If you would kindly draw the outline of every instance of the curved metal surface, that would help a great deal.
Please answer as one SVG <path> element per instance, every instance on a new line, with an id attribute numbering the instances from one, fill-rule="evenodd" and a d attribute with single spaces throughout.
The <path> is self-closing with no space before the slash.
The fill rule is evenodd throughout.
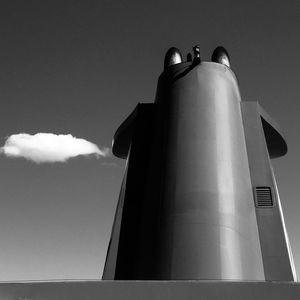
<path id="1" fill-rule="evenodd" d="M 112 151 L 114 155 L 120 158 L 125 159 L 127 158 L 131 144 L 134 127 L 135 121 L 139 110 L 143 110 L 146 114 L 151 115 L 154 117 L 153 109 L 155 105 L 154 103 L 145 103 L 143 104 L 138 104 L 134 110 L 118 128 L 116 132 L 115 133 L 112 144 Z"/>
<path id="2" fill-rule="evenodd" d="M 126 159 L 129 152 L 132 135 L 134 122 L 136 117 L 138 105 L 134 110 L 125 120 L 118 128 L 114 135 L 114 137 L 112 143 L 112 151 L 115 156 L 124 159 Z"/>
<path id="3" fill-rule="evenodd" d="M 287 153 L 288 149 L 283 132 L 279 125 L 269 116 L 263 108 L 259 105 L 258 108 L 261 116 L 263 128 L 266 140 L 268 151 L 271 159 L 283 156 Z"/>
<path id="4" fill-rule="evenodd" d="M 224 47 L 220 46 L 213 51 L 212 58 L 211 57 L 212 62 L 220 63 L 221 64 L 225 65 L 230 68 L 230 60 L 229 55 L 227 51 Z"/>
<path id="5" fill-rule="evenodd" d="M 164 63 L 164 69 L 165 69 L 172 65 L 178 64 L 182 62 L 182 56 L 179 50 L 175 47 L 171 47 L 167 52 L 165 56 Z"/>
<path id="6" fill-rule="evenodd" d="M 158 244 L 157 279 L 210 279 L 233 280 L 264 280 L 264 274 L 253 199 L 240 106 L 240 95 L 234 73 L 224 65 L 203 62 L 195 66 L 184 64 L 161 75 L 156 101 L 161 114 L 165 119 L 162 125 L 164 129 L 164 140 L 163 151 L 165 159 L 161 201 L 160 234 Z"/>
<path id="7" fill-rule="evenodd" d="M 187 55 L 187 62 L 192 62 L 193 58 L 192 60 L 192 55 L 193 54 L 189 53 Z"/>
<path id="8" fill-rule="evenodd" d="M 113 241 L 107 266 L 112 278 L 117 279 L 185 280 L 192 279 L 233 280 L 293 280 L 291 252 L 286 250 L 287 240 L 281 212 L 277 213 L 277 191 L 274 208 L 255 208 L 252 187 L 261 186 L 273 186 L 273 181 L 268 171 L 270 167 L 269 159 L 284 155 L 287 151 L 287 146 L 280 127 L 257 103 L 245 102 L 241 103 L 236 77 L 231 69 L 218 63 L 192 61 L 169 66 L 162 74 L 159 79 L 155 104 L 139 104 L 133 112 L 121 125 L 114 136 L 113 153 L 118 157 L 127 158 L 129 150 L 135 149 L 130 157 L 130 170 L 124 205 L 126 212 L 122 211 L 122 223 L 117 223 Z"/>

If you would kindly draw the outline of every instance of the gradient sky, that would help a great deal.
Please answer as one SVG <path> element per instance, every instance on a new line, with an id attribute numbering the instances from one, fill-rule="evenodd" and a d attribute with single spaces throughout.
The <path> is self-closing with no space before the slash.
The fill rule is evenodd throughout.
<path id="1" fill-rule="evenodd" d="M 133 109 L 138 102 L 153 102 L 158 78 L 162 70 L 164 54 L 169 47 L 176 46 L 185 54 L 196 44 L 200 44 L 202 60 L 209 60 L 215 47 L 219 45 L 225 46 L 230 54 L 232 67 L 238 77 L 242 96 L 245 101 L 259 101 L 265 109 L 281 126 L 286 134 L 289 150 L 288 155 L 273 162 L 297 270 L 300 276 L 300 200 L 298 189 L 300 185 L 300 121 L 299 76 L 300 22 L 298 1 L 152 1 L 83 1 L 12 1 L 1 1 L 0 8 L 0 125 L 1 146 L 9 135 L 22 132 L 30 133 L 45 132 L 73 135 L 110 148 L 113 135 L 118 126 Z M 0 156 L 0 184 L 1 188 L 0 209 L 0 280 L 61 279 L 101 279 L 104 261 L 124 169 L 124 161 L 113 157 L 96 159 L 83 157 L 72 159 L 66 163 L 36 164 L 20 159 L 11 159 Z"/>

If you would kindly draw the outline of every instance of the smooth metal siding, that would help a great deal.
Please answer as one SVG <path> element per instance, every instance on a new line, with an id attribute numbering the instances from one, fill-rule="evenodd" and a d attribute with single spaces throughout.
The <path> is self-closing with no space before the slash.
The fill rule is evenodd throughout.
<path id="1" fill-rule="evenodd" d="M 253 187 L 258 186 L 270 186 L 274 192 L 273 197 L 274 207 L 257 207 L 256 211 L 260 240 L 265 276 L 265 280 L 280 281 L 292 281 L 296 280 L 296 275 L 293 271 L 294 267 L 293 262 L 289 253 L 289 244 L 285 232 L 285 226 L 280 205 L 280 201 L 275 179 L 272 169 L 266 141 L 269 137 L 264 135 L 263 125 L 260 113 L 261 109 L 257 102 L 243 102 L 242 107 L 243 117 L 249 162 L 251 173 L 251 179 Z"/>
<path id="2" fill-rule="evenodd" d="M 164 125 L 165 135 L 165 175 L 163 184 L 164 188 L 161 207 L 161 233 L 159 242 L 158 279 L 201 279 L 264 280 L 264 275 L 255 212 L 240 106 L 240 96 L 235 76 L 229 68 L 215 63 L 202 63 L 172 83 L 171 73 L 167 79 L 171 83 L 162 96 L 158 94 L 157 101 L 163 107 L 166 118 Z"/>

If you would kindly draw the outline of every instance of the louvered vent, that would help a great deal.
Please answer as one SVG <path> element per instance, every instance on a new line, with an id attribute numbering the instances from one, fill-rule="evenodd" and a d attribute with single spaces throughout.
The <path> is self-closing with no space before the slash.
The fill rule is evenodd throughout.
<path id="1" fill-rule="evenodd" d="M 256 206 L 259 207 L 272 207 L 274 206 L 274 202 L 273 200 L 271 187 L 257 187 L 255 188 L 256 196 Z"/>

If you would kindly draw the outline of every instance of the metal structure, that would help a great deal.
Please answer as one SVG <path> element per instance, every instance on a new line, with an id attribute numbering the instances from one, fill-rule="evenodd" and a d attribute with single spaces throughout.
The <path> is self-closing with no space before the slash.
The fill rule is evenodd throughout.
<path id="1" fill-rule="evenodd" d="M 270 118 L 257 102 L 242 102 L 236 78 L 230 67 L 229 55 L 223 47 L 217 47 L 212 56 L 212 62 L 201 62 L 199 47 L 194 47 L 194 57 L 189 53 L 185 63 L 178 49 L 172 48 L 167 52 L 164 64 L 165 68 L 159 79 L 155 103 L 140 104 L 118 129 L 114 137 L 113 152 L 116 156 L 127 160 L 125 176 L 122 185 L 103 276 L 104 280 L 0 282 L 0 300 L 33 299 L 50 300 L 54 299 L 151 300 L 238 299 L 275 300 L 284 299 L 295 300 L 300 298 L 300 285 L 297 281 L 284 223 L 279 196 L 270 160 L 284 155 L 288 149 L 278 125 Z"/>
<path id="2" fill-rule="evenodd" d="M 236 77 L 230 67 L 229 55 L 223 47 L 219 47 L 214 51 L 211 62 L 201 61 L 199 47 L 194 47 L 194 58 L 184 62 L 179 49 L 171 48 L 166 54 L 163 72 L 159 78 L 155 103 L 139 104 L 131 115 L 121 124 L 114 137 L 113 152 L 116 156 L 127 160 L 126 170 L 122 186 L 102 279 L 139 280 L 221 280 L 296 281 L 296 275 L 282 213 L 279 196 L 270 160 L 284 155 L 287 151 L 287 146 L 279 127 L 256 102 L 242 102 Z"/>

